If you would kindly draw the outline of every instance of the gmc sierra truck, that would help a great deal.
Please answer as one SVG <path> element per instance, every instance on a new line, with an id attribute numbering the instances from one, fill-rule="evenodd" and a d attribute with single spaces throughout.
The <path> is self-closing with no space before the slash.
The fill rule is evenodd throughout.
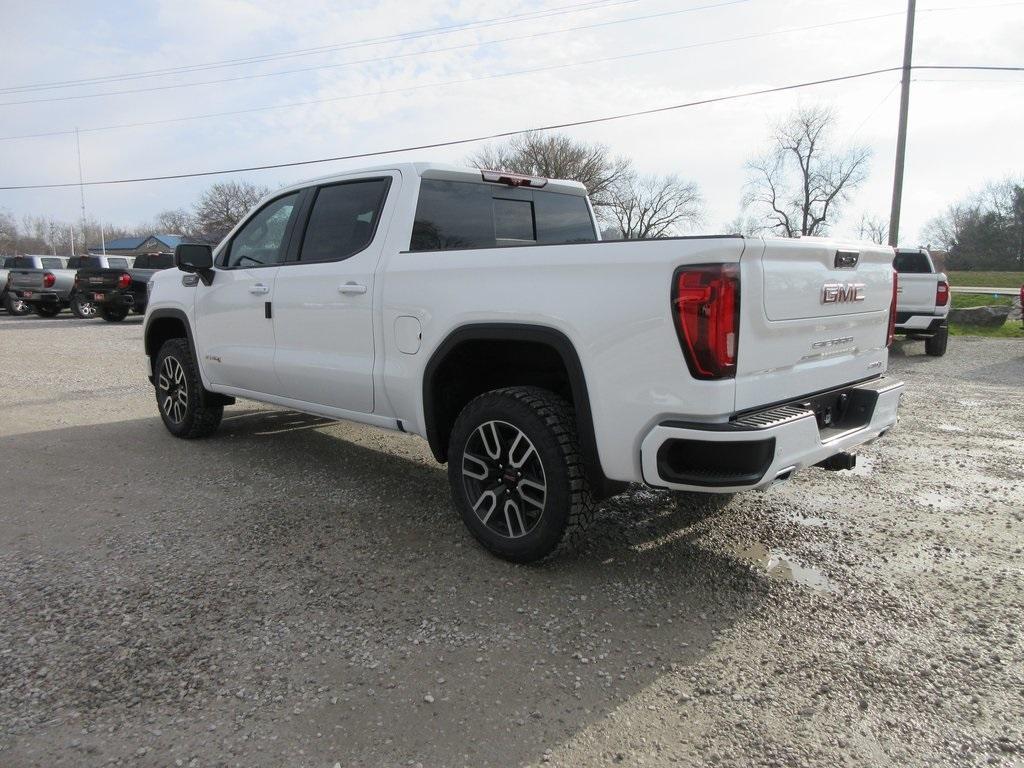
<path id="1" fill-rule="evenodd" d="M 898 283 L 895 332 L 909 339 L 924 340 L 926 353 L 931 356 L 944 356 L 948 342 L 948 329 L 947 318 L 950 307 L 950 290 L 947 275 L 937 271 L 929 251 L 922 249 L 897 249 L 893 264 L 898 276 Z"/>
<path id="2" fill-rule="evenodd" d="M 56 256 L 25 255 L 4 257 L 3 267 L 0 271 L 0 299 L 10 315 L 15 316 L 21 316 L 33 313 L 32 305 L 25 302 L 17 296 L 16 292 L 11 290 L 10 281 L 10 271 L 15 270 L 29 270 L 40 271 L 46 269 L 65 269 L 67 258 Z"/>
<path id="3" fill-rule="evenodd" d="M 79 294 L 90 299 L 100 317 L 109 322 L 120 322 L 132 311 L 143 315 L 147 306 L 149 283 L 155 272 L 174 267 L 174 256 L 170 253 L 139 254 L 131 267 L 88 267 L 80 269 L 76 276 L 76 289 Z"/>
<path id="4" fill-rule="evenodd" d="M 30 306 L 41 317 L 54 317 L 66 308 L 70 308 L 76 317 L 84 319 L 95 317 L 97 310 L 89 293 L 79 290 L 76 280 L 78 270 L 82 268 L 118 268 L 125 269 L 131 266 L 131 261 L 125 256 L 87 255 L 71 257 L 65 260 L 63 268 L 35 268 L 10 270 L 9 289 L 19 299 Z"/>
<path id="5" fill-rule="evenodd" d="M 810 238 L 787 240 L 718 236 L 601 242 L 585 189 L 579 183 L 415 162 L 317 179 L 277 191 L 260 203 L 218 246 L 179 245 L 177 267 L 154 275 L 143 332 L 148 371 L 164 426 L 175 436 L 192 439 L 212 434 L 236 396 L 313 414 L 421 435 L 447 471 L 454 504 L 477 541 L 500 557 L 521 562 L 536 560 L 577 537 L 598 501 L 637 481 L 660 488 L 721 494 L 769 487 L 804 467 L 851 468 L 854 450 L 894 427 L 903 384 L 885 376 L 896 306 L 891 248 Z"/>

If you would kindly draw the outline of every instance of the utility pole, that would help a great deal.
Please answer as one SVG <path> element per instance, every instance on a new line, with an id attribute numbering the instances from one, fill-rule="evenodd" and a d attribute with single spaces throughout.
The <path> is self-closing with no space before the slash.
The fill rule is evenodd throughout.
<path id="1" fill-rule="evenodd" d="M 84 249 L 87 249 L 86 234 L 86 212 L 82 166 L 80 141 L 79 130 L 76 125 L 75 130 L 76 145 L 78 165 L 80 193 L 81 207 L 81 230 L 83 238 Z"/>
<path id="2" fill-rule="evenodd" d="M 889 227 L 889 245 L 895 248 L 898 244 L 906 144 L 913 42 L 916 0 L 908 0 L 904 54 L 902 73 L 902 85 L 894 177 L 893 193 Z"/>

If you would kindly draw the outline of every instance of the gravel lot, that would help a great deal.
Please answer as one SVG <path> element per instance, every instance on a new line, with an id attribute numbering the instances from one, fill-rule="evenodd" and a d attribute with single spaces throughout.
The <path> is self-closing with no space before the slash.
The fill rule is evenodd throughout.
<path id="1" fill-rule="evenodd" d="M 886 439 L 864 450 L 855 473 L 803 472 L 786 485 L 719 504 L 682 505 L 666 494 L 638 488 L 605 504 L 583 553 L 532 567 L 511 566 L 480 551 L 448 506 L 445 476 L 420 440 L 245 403 L 229 408 L 219 435 L 188 444 L 165 433 L 142 370 L 141 323 L 0 318 L 0 734 L 0 765 L 384 766 L 639 765 L 1021 765 L 1024 760 L 1024 557 L 1024 347 L 1017 341 L 952 338 L 946 359 L 927 358 L 920 342 L 895 347 L 891 369 L 908 383 L 901 424 Z"/>

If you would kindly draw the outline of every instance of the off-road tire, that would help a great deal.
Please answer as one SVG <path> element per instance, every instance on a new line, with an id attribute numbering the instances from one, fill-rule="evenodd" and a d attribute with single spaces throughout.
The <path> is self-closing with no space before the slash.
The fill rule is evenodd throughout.
<path id="1" fill-rule="evenodd" d="M 223 414 L 223 405 L 211 403 L 217 396 L 205 390 L 187 340 L 177 338 L 166 341 L 158 352 L 154 366 L 154 384 L 159 413 L 166 427 L 173 436 L 185 439 L 201 438 L 213 434 L 219 427 Z M 178 395 L 182 383 L 185 389 L 185 405 L 176 413 L 172 405 L 169 409 L 165 403 L 166 398 Z M 174 364 L 179 365 L 182 373 L 173 392 L 163 386 L 163 378 L 174 379 L 174 375 L 167 377 L 168 369 L 177 372 Z M 174 362 L 165 369 L 168 359 Z"/>
<path id="2" fill-rule="evenodd" d="M 925 350 L 927 355 L 938 357 L 944 356 L 946 352 L 948 341 L 948 327 L 942 327 L 931 337 L 925 340 Z"/>
<path id="3" fill-rule="evenodd" d="M 525 563 L 542 559 L 559 548 L 569 549 L 579 545 L 584 530 L 592 520 L 595 508 L 592 492 L 586 479 L 573 408 L 564 399 L 545 389 L 531 386 L 520 386 L 494 390 L 480 395 L 467 404 L 457 418 L 450 437 L 448 459 L 448 473 L 453 502 L 467 527 L 481 545 L 497 556 L 514 562 Z M 473 508 L 486 494 L 475 500 L 469 498 L 469 484 L 476 488 L 487 487 L 481 479 L 475 486 L 473 476 L 468 481 L 464 473 L 465 453 L 471 437 L 492 421 L 523 433 L 541 464 L 545 488 L 543 508 L 529 530 L 519 521 L 520 530 L 527 531 L 515 537 L 502 534 L 487 525 Z M 501 446 L 498 459 L 487 459 L 511 466 L 514 445 L 507 450 Z M 494 490 L 501 494 L 510 493 L 512 499 L 522 498 L 521 485 L 518 489 Z M 523 500 L 519 502 L 524 511 L 529 508 Z M 490 482 L 500 482 L 495 474 Z"/>
<path id="4" fill-rule="evenodd" d="M 62 310 L 62 306 L 54 306 L 39 304 L 33 305 L 33 310 L 39 317 L 56 317 Z"/>
<path id="5" fill-rule="evenodd" d="M 106 322 L 118 322 L 122 321 L 128 316 L 128 309 L 114 308 L 102 306 L 99 309 L 99 314 Z"/>
<path id="6" fill-rule="evenodd" d="M 94 302 L 84 299 L 83 294 L 77 293 L 71 297 L 70 304 L 70 309 L 75 316 L 80 319 L 90 319 L 94 318 L 98 315 L 99 309 Z"/>
<path id="7" fill-rule="evenodd" d="M 32 314 L 33 310 L 30 305 L 18 299 L 10 293 L 7 293 L 4 299 L 4 305 L 9 315 L 16 317 L 26 316 L 24 315 Z"/>

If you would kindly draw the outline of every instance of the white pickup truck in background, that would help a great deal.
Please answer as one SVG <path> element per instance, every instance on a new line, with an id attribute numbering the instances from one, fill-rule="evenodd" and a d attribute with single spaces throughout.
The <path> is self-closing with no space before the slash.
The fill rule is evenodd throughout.
<path id="1" fill-rule="evenodd" d="M 897 249 L 893 264 L 898 276 L 896 326 L 894 330 L 910 339 L 925 340 L 926 354 L 933 356 L 943 356 L 947 350 L 948 336 L 947 316 L 950 308 L 950 291 L 947 276 L 937 271 L 930 253 L 925 248 L 913 249 Z"/>
<path id="2" fill-rule="evenodd" d="M 149 373 L 163 423 L 175 437 L 210 436 L 220 423 L 224 406 L 240 396 L 334 419 L 345 419 L 423 436 L 439 462 L 446 462 L 453 500 L 469 530 L 489 551 L 519 562 L 540 559 L 574 536 L 592 516 L 595 502 L 635 482 L 676 490 L 724 493 L 769 487 L 807 466 L 848 470 L 855 462 L 850 451 L 885 434 L 895 423 L 903 384 L 884 377 L 896 312 L 891 250 L 885 247 L 812 238 L 786 240 L 719 236 L 601 242 L 585 190 L 579 183 L 423 163 L 402 163 L 328 177 L 276 190 L 217 246 L 180 245 L 175 268 L 154 275 L 143 333 Z"/>

